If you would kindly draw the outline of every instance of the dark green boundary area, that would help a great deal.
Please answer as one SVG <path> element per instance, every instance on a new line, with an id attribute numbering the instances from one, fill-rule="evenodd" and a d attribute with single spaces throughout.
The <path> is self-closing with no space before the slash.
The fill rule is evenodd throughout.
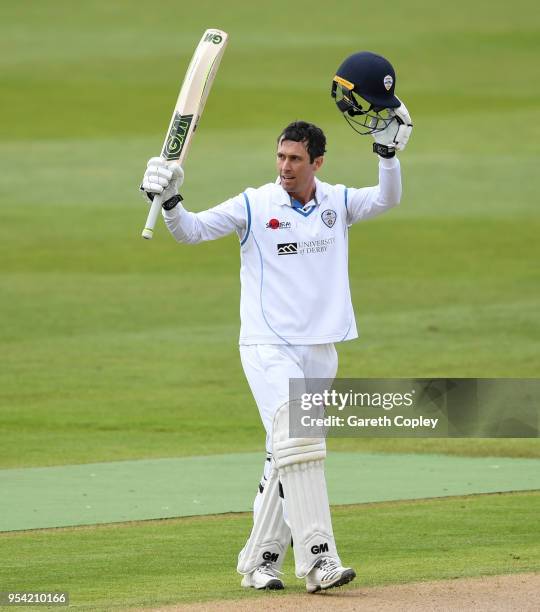
<path id="1" fill-rule="evenodd" d="M 264 458 L 259 452 L 235 454 L 91 464 L 56 467 L 0 470 L 0 495 L 2 511 L 0 515 L 0 531 L 8 531 L 117 522 L 248 511 L 251 507 Z M 329 453 L 326 470 L 331 503 L 335 505 L 498 492 L 540 489 L 540 460 L 493 457 L 474 458 L 437 455 L 344 453 Z"/>
<path id="2" fill-rule="evenodd" d="M 0 534 L 0 583 L 2 590 L 19 589 L 69 591 L 70 609 L 99 611 L 170 605 L 183 602 L 249 598 L 257 610 L 257 602 L 274 600 L 277 609 L 282 594 L 306 592 L 303 582 L 295 578 L 290 553 L 284 566 L 286 591 L 273 594 L 242 590 L 235 570 L 237 554 L 249 532 L 252 520 L 248 513 L 231 515 L 196 517 L 139 523 L 8 533 Z M 334 507 L 332 513 L 337 543 L 344 562 L 356 568 L 359 577 L 350 587 L 392 584 L 428 580 L 540 571 L 540 532 L 537 525 L 540 512 L 540 492 L 513 493 Z M 306 593 L 306 607 L 316 604 Z"/>

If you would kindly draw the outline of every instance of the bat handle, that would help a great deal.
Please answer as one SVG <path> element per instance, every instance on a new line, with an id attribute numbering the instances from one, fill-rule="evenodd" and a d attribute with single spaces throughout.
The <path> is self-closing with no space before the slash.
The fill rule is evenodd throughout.
<path id="1" fill-rule="evenodd" d="M 152 239 L 153 235 L 153 231 L 161 208 L 162 202 L 162 194 L 156 194 L 152 202 L 148 215 L 145 226 L 141 234 L 143 238 L 148 239 Z"/>

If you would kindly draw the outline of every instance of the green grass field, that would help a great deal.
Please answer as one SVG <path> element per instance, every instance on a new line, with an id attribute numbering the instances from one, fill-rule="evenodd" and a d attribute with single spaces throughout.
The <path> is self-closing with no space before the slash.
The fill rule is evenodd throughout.
<path id="1" fill-rule="evenodd" d="M 64 0 L 33 0 L 4 6 L 0 26 L 1 122 L 0 329 L 0 468 L 37 466 L 258 450 L 263 445 L 263 431 L 240 366 L 237 345 L 239 322 L 238 242 L 234 237 L 192 248 L 176 245 L 161 225 L 151 243 L 139 238 L 147 210 L 137 190 L 148 156 L 158 153 L 183 74 L 200 34 L 210 25 L 228 31 L 231 38 L 186 165 L 185 206 L 199 211 L 250 187 L 274 180 L 275 136 L 289 121 L 302 118 L 319 124 L 328 136 L 328 153 L 320 178 L 353 186 L 374 184 L 378 171 L 369 140 L 355 135 L 339 115 L 329 95 L 331 78 L 342 59 L 354 50 L 369 49 L 388 55 L 398 72 L 397 93 L 406 103 L 416 125 L 408 148 L 401 156 L 404 187 L 403 206 L 387 215 L 351 229 L 350 275 L 360 340 L 338 346 L 341 377 L 538 377 L 540 373 L 540 241 L 539 187 L 540 85 L 534 77 L 539 47 L 539 15 L 532 0 L 458 2 L 442 5 L 420 1 L 364 7 L 350 0 L 332 6 L 299 0 L 295 3 L 199 2 L 192 7 L 165 0 L 151 9 L 143 2 L 93 0 L 75 5 Z M 243 516 L 0 537 L 1 557 L 13 559 L 0 584 L 71 587 L 73 599 L 91 608 L 238 596 L 233 559 L 250 521 Z M 538 569 L 538 549 L 532 539 L 532 521 L 513 531 L 500 532 L 496 512 L 532 513 L 539 497 L 520 495 L 467 501 L 471 523 L 482 524 L 496 543 L 464 551 L 456 532 L 429 568 L 414 537 L 400 542 L 385 536 L 383 550 L 410 545 L 391 573 L 393 581 Z M 347 440 L 332 440 L 331 449 L 540 457 L 539 440 Z M 365 555 L 364 542 L 345 538 L 344 546 L 369 584 L 385 582 L 382 557 Z M 159 558 L 160 550 L 173 550 L 181 532 L 195 544 L 206 529 L 231 536 L 231 547 L 192 551 L 188 544 L 172 558 Z M 216 559 L 206 591 L 183 590 L 178 580 L 192 559 Z M 403 505 L 335 510 L 337 530 L 365 513 L 382 513 L 390 535 Z M 459 500 L 418 503 L 418 513 L 452 513 Z M 510 556 L 518 544 L 530 551 L 515 563 Z M 143 573 L 125 573 L 123 562 L 129 558 Z M 157 552 L 155 564 L 144 574 L 145 555 Z M 426 548 L 440 532 L 438 526 L 426 531 Z M 160 599 L 151 574 L 164 575 Z M 220 559 L 232 569 L 220 574 Z"/>
<path id="2" fill-rule="evenodd" d="M 6 561 L 0 571 L 4 590 L 37 587 L 52 591 L 66 590 L 71 593 L 70 606 L 82 610 L 125 609 L 132 606 L 156 606 L 199 600 L 253 598 L 256 610 L 256 599 L 275 597 L 278 608 L 280 595 L 305 592 L 305 585 L 295 577 L 290 552 L 284 567 L 287 590 L 277 593 L 262 593 L 239 588 L 240 577 L 235 572 L 237 551 L 242 547 L 252 522 L 251 516 L 238 514 L 108 526 L 0 535 L 0 542 Z M 362 584 L 371 586 L 430 579 L 453 578 L 540 570 L 540 538 L 537 527 L 540 499 L 539 493 L 517 493 L 512 495 L 496 495 L 409 502 L 342 506 L 333 510 L 336 536 L 342 556 L 357 569 Z M 314 603 L 313 596 L 306 597 L 306 605 Z"/>

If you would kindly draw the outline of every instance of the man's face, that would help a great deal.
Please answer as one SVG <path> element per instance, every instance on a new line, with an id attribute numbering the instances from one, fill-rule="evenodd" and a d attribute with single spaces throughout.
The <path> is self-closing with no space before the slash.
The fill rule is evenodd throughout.
<path id="1" fill-rule="evenodd" d="M 287 192 L 293 194 L 301 194 L 312 188 L 315 174 L 322 164 L 323 160 L 323 156 L 317 157 L 311 164 L 309 154 L 306 148 L 306 143 L 287 140 L 281 140 L 278 145 L 277 152 L 277 159 L 276 163 L 283 189 Z"/>

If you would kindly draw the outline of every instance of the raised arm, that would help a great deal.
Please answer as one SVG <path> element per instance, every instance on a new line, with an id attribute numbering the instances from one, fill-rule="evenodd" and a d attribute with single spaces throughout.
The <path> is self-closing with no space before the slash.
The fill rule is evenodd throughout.
<path id="1" fill-rule="evenodd" d="M 403 151 L 410 137 L 412 129 L 412 120 L 406 107 L 396 96 L 395 98 L 399 106 L 388 110 L 388 118 L 383 120 L 375 116 L 370 120 L 371 134 L 374 138 L 373 151 L 379 155 L 379 182 L 377 186 L 361 189 L 348 189 L 348 223 L 352 224 L 361 220 L 373 217 L 399 204 L 402 192 L 401 181 L 401 174 L 399 160 L 395 157 L 396 151 Z M 385 127 L 378 128 L 379 124 Z"/>
<path id="2" fill-rule="evenodd" d="M 401 183 L 401 173 L 399 161 L 395 156 L 389 159 L 379 158 L 379 184 L 375 186 L 357 189 L 353 188 L 347 188 L 347 222 L 350 225 L 362 220 L 374 217 L 399 204 L 402 190 Z"/>
<path id="3" fill-rule="evenodd" d="M 177 192 L 183 183 L 184 173 L 180 166 L 169 164 L 159 157 L 149 159 L 140 189 L 150 203 L 156 194 L 162 194 L 163 206 L 163 217 L 170 232 L 178 242 L 193 244 L 222 237 L 236 231 L 241 238 L 247 226 L 247 214 L 245 202 L 241 195 L 230 199 L 210 209 L 197 213 L 188 212 L 181 204 L 182 198 Z"/>
<path id="4" fill-rule="evenodd" d="M 180 202 L 171 210 L 163 209 L 163 217 L 170 232 L 178 242 L 193 244 L 205 241 L 217 239 L 235 232 L 241 237 L 246 229 L 247 212 L 245 203 L 241 196 L 237 196 L 207 210 L 196 213 L 187 211 Z"/>

